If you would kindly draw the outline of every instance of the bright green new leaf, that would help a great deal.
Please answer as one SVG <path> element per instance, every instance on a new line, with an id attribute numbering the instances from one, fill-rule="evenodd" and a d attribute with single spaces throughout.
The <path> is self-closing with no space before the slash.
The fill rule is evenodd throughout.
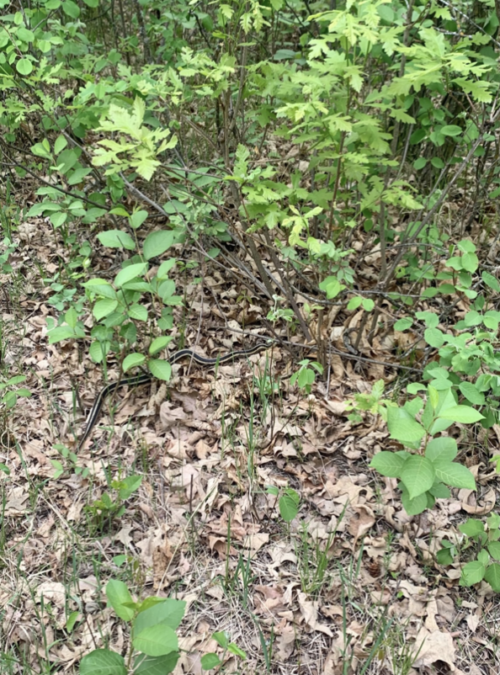
<path id="1" fill-rule="evenodd" d="M 156 378 L 161 380 L 166 381 L 170 380 L 171 374 L 171 367 L 170 362 L 159 359 L 149 360 L 149 367 L 150 371 Z"/>
<path id="2" fill-rule="evenodd" d="M 123 371 L 126 372 L 132 368 L 138 366 L 142 365 L 145 361 L 145 355 L 137 353 L 134 353 L 127 355 L 123 362 Z"/>
<path id="3" fill-rule="evenodd" d="M 134 615 L 134 610 L 130 607 L 124 605 L 133 603 L 132 597 L 126 585 L 122 581 L 116 580 L 110 580 L 106 586 L 106 595 L 110 603 L 118 617 L 125 621 L 130 621 Z"/>

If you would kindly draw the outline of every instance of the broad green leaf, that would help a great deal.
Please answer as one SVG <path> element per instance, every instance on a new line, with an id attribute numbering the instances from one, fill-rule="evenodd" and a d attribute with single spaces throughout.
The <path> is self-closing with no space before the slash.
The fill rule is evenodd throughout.
<path id="1" fill-rule="evenodd" d="M 431 495 L 437 499 L 446 499 L 450 498 L 451 494 L 449 488 L 441 482 L 435 482 L 429 491 Z"/>
<path id="2" fill-rule="evenodd" d="M 500 283 L 496 277 L 488 272 L 484 271 L 481 274 L 482 279 L 487 286 L 496 292 L 500 292 Z"/>
<path id="3" fill-rule="evenodd" d="M 60 326 L 52 329 L 48 332 L 49 344 L 54 344 L 63 340 L 70 339 L 75 337 L 75 333 L 74 329 L 69 326 Z"/>
<path id="4" fill-rule="evenodd" d="M 419 496 L 413 499 L 410 499 L 407 491 L 406 490 L 402 492 L 402 496 L 401 498 L 403 506 L 408 515 L 417 515 L 421 513 L 428 508 L 428 499 L 426 494 L 419 495 Z"/>
<path id="5" fill-rule="evenodd" d="M 172 336 L 160 336 L 155 338 L 151 344 L 148 351 L 150 355 L 154 355 L 166 347 L 172 340 Z"/>
<path id="6" fill-rule="evenodd" d="M 128 316 L 132 319 L 145 322 L 148 320 L 148 313 L 146 307 L 137 303 L 135 303 L 129 308 L 128 312 Z"/>
<path id="7" fill-rule="evenodd" d="M 403 318 L 401 319 L 397 320 L 393 327 L 395 331 L 402 331 L 406 330 L 411 327 L 413 323 L 412 319 L 408 318 Z"/>
<path id="8" fill-rule="evenodd" d="M 134 610 L 130 607 L 124 605 L 133 603 L 132 597 L 126 585 L 122 581 L 116 580 L 110 580 L 106 586 L 106 595 L 110 603 L 118 617 L 125 621 L 131 621 L 134 615 Z"/>
<path id="9" fill-rule="evenodd" d="M 433 463 L 436 476 L 438 479 L 447 485 L 458 488 L 476 490 L 476 484 L 473 475 L 468 468 L 460 464 L 453 462 L 441 461 L 437 461 Z"/>
<path id="10" fill-rule="evenodd" d="M 103 232 L 97 235 L 97 237 L 103 246 L 114 248 L 124 248 L 128 250 L 135 250 L 136 246 L 134 239 L 126 232 L 119 230 L 108 230 L 110 231 Z"/>
<path id="11" fill-rule="evenodd" d="M 427 328 L 424 333 L 424 338 L 429 345 L 435 348 L 440 348 L 444 343 L 444 334 L 439 329 L 435 328 Z"/>
<path id="12" fill-rule="evenodd" d="M 425 455 L 431 462 L 440 461 L 448 461 L 450 462 L 454 460 L 458 453 L 457 443 L 455 439 L 451 437 L 441 437 L 433 439 L 426 445 Z"/>
<path id="13" fill-rule="evenodd" d="M 174 231 L 160 230 L 148 234 L 143 246 L 144 259 L 149 260 L 154 257 L 157 257 L 163 254 L 167 249 L 171 247 L 174 242 Z"/>
<path id="14" fill-rule="evenodd" d="M 484 394 L 479 391 L 474 384 L 464 381 L 459 386 L 460 391 L 469 402 L 475 405 L 484 405 L 485 401 Z"/>
<path id="15" fill-rule="evenodd" d="M 400 456 L 393 452 L 387 451 L 382 451 L 373 456 L 369 466 L 378 471 L 382 476 L 389 477 L 400 478 L 401 472 L 406 460 Z"/>
<path id="16" fill-rule="evenodd" d="M 485 532 L 484 525 L 481 521 L 477 519 L 469 518 L 466 522 L 459 525 L 459 530 L 463 533 L 472 538 L 482 535 Z"/>
<path id="17" fill-rule="evenodd" d="M 184 616 L 187 602 L 178 600 L 172 598 L 168 598 L 140 612 L 137 617 L 134 626 L 134 634 L 139 633 L 145 629 L 160 624 L 164 624 L 175 630 L 180 624 Z"/>
<path id="18" fill-rule="evenodd" d="M 155 625 L 147 627 L 138 632 L 135 625 L 132 643 L 135 649 L 151 657 L 157 657 L 166 655 L 172 652 L 178 652 L 178 639 L 176 633 L 171 627 L 164 623 L 160 623 Z"/>
<path id="19" fill-rule="evenodd" d="M 441 128 L 440 131 L 443 135 L 452 137 L 457 136 L 463 132 L 462 128 L 456 125 L 446 125 Z"/>
<path id="20" fill-rule="evenodd" d="M 82 658 L 79 665 L 79 671 L 80 675 L 127 675 L 128 669 L 125 664 L 124 658 L 118 653 L 105 649 L 99 649 L 91 652 Z"/>
<path id="21" fill-rule="evenodd" d="M 471 407 L 463 405 L 455 405 L 455 406 L 439 411 L 439 418 L 467 424 L 475 423 L 484 418 L 483 415 Z"/>
<path id="22" fill-rule="evenodd" d="M 158 657 L 147 657 L 143 654 L 137 654 L 134 658 L 134 666 L 133 675 L 167 675 L 173 672 L 177 664 L 180 655 L 179 652 L 172 652 L 166 655 Z"/>
<path id="23" fill-rule="evenodd" d="M 492 558 L 496 560 L 500 560 L 500 542 L 496 541 L 494 541 L 489 543 L 487 547 L 490 554 Z"/>
<path id="24" fill-rule="evenodd" d="M 147 211 L 143 210 L 139 210 L 134 213 L 129 217 L 129 221 L 130 225 L 133 229 L 138 229 L 143 223 L 149 215 Z"/>
<path id="25" fill-rule="evenodd" d="M 126 372 L 132 368 L 144 364 L 145 360 L 146 360 L 144 355 L 139 353 L 134 353 L 127 355 L 123 362 L 123 371 Z"/>
<path id="26" fill-rule="evenodd" d="M 16 62 L 16 70 L 20 73 L 18 74 L 26 76 L 32 73 L 33 67 L 31 60 L 26 58 L 22 58 Z"/>
<path id="27" fill-rule="evenodd" d="M 484 576 L 484 578 L 490 585 L 495 592 L 500 592 L 500 566 L 498 563 L 494 563 L 489 565 Z"/>
<path id="28" fill-rule="evenodd" d="M 216 653 L 206 653 L 201 659 L 201 665 L 203 670 L 209 670 L 213 669 L 217 667 L 222 663 Z"/>
<path id="29" fill-rule="evenodd" d="M 118 307 L 118 302 L 115 300 L 104 299 L 96 302 L 93 309 L 93 314 L 96 320 L 98 321 L 112 313 Z"/>
<path id="30" fill-rule="evenodd" d="M 422 439 L 425 434 L 424 428 L 403 408 L 388 407 L 387 411 L 388 415 L 387 422 L 391 437 L 403 443 L 408 442 L 413 443 L 417 443 Z"/>
<path id="31" fill-rule="evenodd" d="M 293 493 L 289 490 L 279 498 L 279 506 L 280 514 L 285 522 L 291 522 L 296 516 L 298 512 L 299 508 L 299 503 L 300 499 L 298 494 L 294 490 Z"/>
<path id="32" fill-rule="evenodd" d="M 171 366 L 169 362 L 164 360 L 154 359 L 150 360 L 148 365 L 151 373 L 158 379 L 165 381 L 170 380 L 171 376 Z"/>
<path id="33" fill-rule="evenodd" d="M 135 278 L 143 275 L 146 271 L 148 267 L 147 263 L 137 263 L 128 266 L 123 269 L 119 272 L 115 278 L 115 284 L 118 288 Z"/>
<path id="34" fill-rule="evenodd" d="M 427 492 L 433 485 L 436 475 L 433 463 L 426 458 L 419 455 L 414 455 L 405 462 L 401 475 L 401 480 L 408 491 L 411 500 Z"/>
<path id="35" fill-rule="evenodd" d="M 471 586 L 482 581 L 485 575 L 486 570 L 484 565 L 478 561 L 473 561 L 468 563 L 462 568 L 462 572 L 461 583 L 466 586 Z"/>

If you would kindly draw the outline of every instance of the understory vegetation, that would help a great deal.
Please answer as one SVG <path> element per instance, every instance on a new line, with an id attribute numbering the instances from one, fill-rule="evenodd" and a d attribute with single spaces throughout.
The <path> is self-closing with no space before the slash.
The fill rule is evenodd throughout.
<path id="1" fill-rule="evenodd" d="M 410 675 L 448 672 L 491 675 L 500 668 L 500 517 L 498 510 L 500 459 L 500 213 L 499 4 L 498 0 L 232 0 L 216 3 L 199 0 L 0 0 L 0 261 L 2 313 L 0 323 L 0 674 L 71 673 L 110 675 L 210 672 L 339 675 Z M 80 443 L 86 414 L 96 401 L 103 411 L 89 438 Z M 100 398 L 102 387 L 138 375 L 136 379 Z M 177 364 L 183 348 L 201 355 Z"/>

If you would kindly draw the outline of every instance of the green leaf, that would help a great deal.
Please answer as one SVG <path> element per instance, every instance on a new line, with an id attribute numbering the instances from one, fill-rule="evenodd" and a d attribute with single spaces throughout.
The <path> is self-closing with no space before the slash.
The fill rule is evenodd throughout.
<path id="1" fill-rule="evenodd" d="M 280 514 L 285 522 L 290 522 L 297 516 L 300 497 L 297 492 L 289 488 L 285 492 L 279 499 L 279 506 Z"/>
<path id="2" fill-rule="evenodd" d="M 485 581 L 487 581 L 495 592 L 500 592 L 500 566 L 498 563 L 494 563 L 489 565 L 484 576 Z"/>
<path id="3" fill-rule="evenodd" d="M 247 656 L 247 654 L 234 643 L 230 643 L 228 646 L 228 651 L 233 654 L 244 660 L 246 660 Z"/>
<path id="4" fill-rule="evenodd" d="M 320 290 L 324 291 L 328 299 L 332 299 L 336 297 L 340 292 L 346 288 L 345 285 L 341 284 L 335 276 L 329 276 L 322 281 L 319 285 Z"/>
<path id="5" fill-rule="evenodd" d="M 490 554 L 492 558 L 496 560 L 500 560 L 500 542 L 496 541 L 494 541 L 489 543 L 487 547 Z"/>
<path id="6" fill-rule="evenodd" d="M 98 321 L 114 312 L 118 305 L 118 302 L 115 300 L 104 299 L 96 302 L 93 309 L 93 314 L 96 320 Z"/>
<path id="7" fill-rule="evenodd" d="M 61 4 L 62 8 L 65 14 L 74 19 L 78 18 L 80 14 L 80 10 L 77 4 L 71 0 L 67 0 Z"/>
<path id="8" fill-rule="evenodd" d="M 149 260 L 154 257 L 157 257 L 163 254 L 167 249 L 171 247 L 174 242 L 174 231 L 159 230 L 151 233 L 147 236 L 143 246 L 144 259 Z"/>
<path id="9" fill-rule="evenodd" d="M 396 453 L 387 451 L 382 451 L 373 456 L 369 466 L 376 469 L 382 476 L 399 478 L 406 460 Z"/>
<path id="10" fill-rule="evenodd" d="M 160 624 L 165 624 L 174 630 L 177 629 L 183 619 L 186 608 L 186 602 L 178 600 L 172 598 L 168 598 L 159 602 L 139 613 L 134 624 L 134 633 L 138 633 L 150 627 Z"/>
<path id="11" fill-rule="evenodd" d="M 427 163 L 427 159 L 423 157 L 419 157 L 414 163 L 413 165 L 415 170 L 419 170 L 423 169 L 426 165 Z"/>
<path id="12" fill-rule="evenodd" d="M 126 668 L 124 659 L 121 655 L 106 649 L 99 649 L 93 651 L 82 658 L 79 665 L 79 671 L 80 675 L 127 675 L 128 669 Z"/>
<path id="13" fill-rule="evenodd" d="M 143 654 L 136 654 L 134 658 L 134 664 L 133 675 L 167 675 L 173 672 L 177 664 L 180 655 L 179 652 L 172 652 L 166 655 L 158 657 L 147 657 Z"/>
<path id="14" fill-rule="evenodd" d="M 214 653 L 206 653 L 201 659 L 201 665 L 203 670 L 208 670 L 213 669 L 217 667 L 222 663 L 218 656 Z"/>
<path id="15" fill-rule="evenodd" d="M 445 566 L 450 565 L 453 563 L 453 557 L 450 552 L 449 549 L 440 549 L 436 554 L 436 559 L 438 563 L 438 564 L 443 565 Z"/>
<path id="16" fill-rule="evenodd" d="M 484 394 L 478 390 L 476 386 L 470 382 L 464 381 L 459 386 L 460 391 L 469 402 L 475 405 L 484 405 L 485 399 Z"/>
<path id="17" fill-rule="evenodd" d="M 103 232 L 97 235 L 97 237 L 103 246 L 114 248 L 123 248 L 129 250 L 135 250 L 136 246 L 134 239 L 126 232 L 119 230 L 108 230 L 110 231 Z"/>
<path id="18" fill-rule="evenodd" d="M 438 416 L 442 419 L 467 424 L 475 423 L 484 418 L 483 415 L 471 407 L 463 405 L 457 405 L 440 411 Z"/>
<path id="19" fill-rule="evenodd" d="M 74 329 L 69 326 L 60 326 L 52 329 L 48 332 L 49 344 L 54 344 L 63 340 L 70 339 L 75 337 L 75 333 Z"/>
<path id="20" fill-rule="evenodd" d="M 124 359 L 122 367 L 124 372 L 126 372 L 132 368 L 144 364 L 145 360 L 146 360 L 144 355 L 139 353 L 131 353 Z"/>
<path id="21" fill-rule="evenodd" d="M 435 482 L 428 492 L 437 499 L 449 499 L 451 495 L 449 488 L 441 482 Z"/>
<path id="22" fill-rule="evenodd" d="M 406 330 L 411 327 L 413 323 L 412 319 L 408 318 L 403 318 L 401 319 L 397 320 L 393 327 L 395 331 L 402 331 Z"/>
<path id="23" fill-rule="evenodd" d="M 459 525 L 459 530 L 463 533 L 472 538 L 477 537 L 485 533 L 485 529 L 483 523 L 477 519 L 469 518 L 466 522 Z"/>
<path id="24" fill-rule="evenodd" d="M 484 271 L 481 274 L 482 279 L 487 286 L 496 292 L 500 292 L 500 284 L 496 277 L 488 272 Z"/>
<path id="25" fill-rule="evenodd" d="M 132 641 L 134 648 L 149 656 L 154 657 L 163 656 L 178 651 L 178 639 L 175 631 L 169 626 L 163 623 L 161 623 L 145 628 L 137 633 L 136 626 L 134 626 L 134 635 Z"/>
<path id="26" fill-rule="evenodd" d="M 466 564 L 462 569 L 462 574 L 461 581 L 463 585 L 467 586 L 471 586 L 482 581 L 485 575 L 486 570 L 484 565 L 478 561 L 473 561 Z"/>
<path id="27" fill-rule="evenodd" d="M 456 439 L 449 437 L 439 437 L 431 440 L 426 446 L 425 455 L 431 462 L 442 461 L 448 461 L 450 462 L 454 460 L 458 453 L 458 449 Z"/>
<path id="28" fill-rule="evenodd" d="M 407 489 L 410 499 L 413 499 L 428 491 L 433 485 L 436 475 L 433 463 L 426 458 L 419 455 L 412 455 L 405 463 L 401 475 L 401 480 Z"/>
<path id="29" fill-rule="evenodd" d="M 433 464 L 436 476 L 438 479 L 447 485 L 458 488 L 476 490 L 476 485 L 475 480 L 473 475 L 468 468 L 460 464 L 453 462 L 449 462 L 445 461 L 437 461 Z"/>
<path id="30" fill-rule="evenodd" d="M 134 610 L 130 607 L 123 605 L 133 603 L 132 597 L 126 585 L 122 581 L 116 580 L 110 580 L 106 586 L 106 595 L 117 616 L 125 621 L 131 621 L 134 616 Z"/>
<path id="31" fill-rule="evenodd" d="M 428 499 L 426 494 L 419 495 L 419 496 L 411 500 L 409 497 L 408 490 L 403 490 L 401 499 L 403 506 L 408 515 L 417 515 L 423 512 L 428 506 Z"/>
<path id="32" fill-rule="evenodd" d="M 148 351 L 150 355 L 154 355 L 163 349 L 171 342 L 173 336 L 160 336 L 155 338 L 151 344 Z"/>
<path id="33" fill-rule="evenodd" d="M 128 312 L 128 316 L 132 319 L 145 322 L 148 320 L 148 313 L 146 307 L 137 303 L 135 303 L 129 308 Z"/>
<path id="34" fill-rule="evenodd" d="M 129 218 L 129 222 L 130 226 L 134 229 L 138 229 L 143 223 L 149 215 L 147 211 L 143 210 L 139 210 L 132 214 Z"/>
<path id="35" fill-rule="evenodd" d="M 388 415 L 387 422 L 391 437 L 403 443 L 407 442 L 412 443 L 417 443 L 422 439 L 425 434 L 424 428 L 403 408 L 388 407 L 387 411 Z"/>
<path id="36" fill-rule="evenodd" d="M 26 58 L 22 58 L 16 62 L 16 69 L 20 75 L 26 76 L 32 73 L 33 67 L 31 60 Z"/>
<path id="37" fill-rule="evenodd" d="M 444 343 L 444 335 L 440 329 L 434 328 L 427 328 L 424 333 L 424 338 L 429 345 L 435 348 L 440 348 Z"/>
<path id="38" fill-rule="evenodd" d="M 168 361 L 157 359 L 153 359 L 155 360 L 150 360 L 148 365 L 150 371 L 156 378 L 161 380 L 166 381 L 170 380 L 171 376 L 171 366 Z"/>
<path id="39" fill-rule="evenodd" d="M 133 279 L 141 276 L 144 274 L 148 267 L 147 263 L 136 263 L 128 266 L 120 271 L 115 278 L 115 284 L 118 288 L 122 286 Z"/>
<path id="40" fill-rule="evenodd" d="M 446 125 L 441 128 L 440 131 L 443 135 L 453 137 L 458 135 L 462 133 L 462 128 L 456 125 Z"/>

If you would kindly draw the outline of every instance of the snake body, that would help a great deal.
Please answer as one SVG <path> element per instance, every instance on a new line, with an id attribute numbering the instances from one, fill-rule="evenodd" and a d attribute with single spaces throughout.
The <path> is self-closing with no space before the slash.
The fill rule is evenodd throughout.
<path id="1" fill-rule="evenodd" d="M 150 373 L 141 373 L 141 374 L 113 382 L 102 388 L 95 400 L 87 419 L 84 432 L 77 449 L 81 449 L 90 436 L 93 429 L 99 418 L 103 404 L 107 397 L 118 389 L 125 386 L 137 386 L 149 383 L 154 379 L 154 375 Z M 259 353 L 267 349 L 272 345 L 272 341 L 260 343 L 249 349 L 234 351 L 226 353 L 214 358 L 208 358 L 200 355 L 190 349 L 183 349 L 176 352 L 167 360 L 172 365 L 184 359 L 191 359 L 198 364 L 207 367 L 218 365 L 223 365 L 229 362 Z"/>

